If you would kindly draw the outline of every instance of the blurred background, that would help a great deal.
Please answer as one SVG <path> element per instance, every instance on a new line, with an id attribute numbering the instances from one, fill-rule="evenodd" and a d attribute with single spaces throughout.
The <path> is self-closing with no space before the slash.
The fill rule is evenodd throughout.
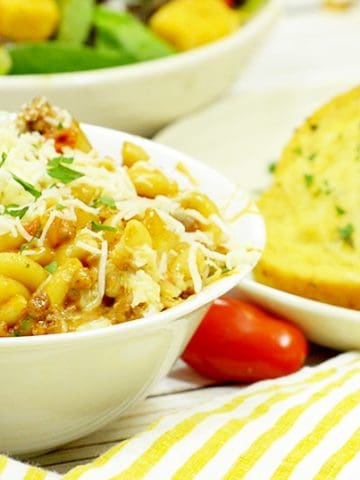
<path id="1" fill-rule="evenodd" d="M 357 0 L 135 0 L 125 2 L 121 0 L 38 0 L 31 2 L 20 0 L 0 0 L 0 109 L 16 111 L 25 102 L 37 95 L 44 95 L 57 104 L 69 109 L 80 121 L 102 125 L 150 137 L 188 153 L 214 166 L 246 188 L 255 191 L 261 190 L 269 181 L 268 165 L 275 161 L 287 139 L 297 124 L 317 106 L 334 95 L 360 82 L 360 6 Z"/>
<path id="2" fill-rule="evenodd" d="M 202 131 L 193 131 L 184 146 L 181 134 L 177 141 L 160 131 L 177 120 L 187 118 L 228 97 L 236 97 L 231 110 L 216 123 L 216 128 L 226 127 L 227 139 L 238 121 L 243 132 L 255 118 L 263 130 L 262 119 L 275 125 L 282 110 L 293 127 L 293 115 L 302 117 L 314 104 L 306 98 L 314 97 L 320 103 L 333 93 L 358 83 L 360 75 L 359 53 L 360 49 L 360 8 L 357 0 L 128 0 L 38 0 L 31 2 L 20 0 L 0 0 L 0 104 L 2 109 L 15 110 L 35 95 L 42 95 L 72 111 L 81 121 L 103 125 L 147 136 L 159 134 L 158 138 L 205 159 L 210 154 L 218 155 L 218 145 L 212 146 L 213 133 L 204 136 Z M 209 145 L 208 151 L 194 145 L 203 138 Z M 259 151 L 249 150 L 245 154 L 258 155 Z M 281 91 L 279 98 L 268 99 Z M 225 167 L 225 173 L 232 174 L 231 169 Z M 266 110 L 266 115 L 261 118 L 261 110 Z M 222 115 L 217 109 L 215 116 Z"/>
<path id="3" fill-rule="evenodd" d="M 20 0 L 0 0 L 0 109 L 16 111 L 25 102 L 37 95 L 44 95 L 53 102 L 67 108 L 82 121 L 101 125 L 155 138 L 213 165 L 248 189 L 259 190 L 270 181 L 267 165 L 274 161 L 297 124 L 317 106 L 335 94 L 359 83 L 360 75 L 360 6 L 358 0 L 133 0 L 126 2 L 122 0 L 38 0 L 31 2 Z"/>

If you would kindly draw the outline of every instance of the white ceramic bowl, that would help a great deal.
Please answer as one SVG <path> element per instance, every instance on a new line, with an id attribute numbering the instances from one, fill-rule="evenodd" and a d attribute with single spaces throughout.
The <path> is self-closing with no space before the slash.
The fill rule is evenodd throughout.
<path id="1" fill-rule="evenodd" d="M 75 116 L 91 123 L 116 128 L 143 135 L 150 135 L 161 127 L 179 117 L 207 104 L 225 91 L 234 80 L 244 65 L 264 38 L 278 15 L 278 0 L 269 0 L 268 4 L 250 21 L 235 33 L 215 43 L 184 53 L 158 60 L 127 66 L 66 74 L 11 76 L 0 77 L 0 109 L 11 111 L 18 111 L 20 106 L 35 95 L 46 95 L 56 105 L 68 105 Z"/>
<path id="2" fill-rule="evenodd" d="M 28 454 L 50 449 L 94 431 L 122 413 L 136 401 L 144 397 L 155 382 L 166 375 L 174 362 L 181 353 L 212 301 L 235 286 L 257 261 L 264 244 L 265 235 L 263 222 L 257 211 L 246 211 L 234 224 L 236 236 L 242 245 L 258 249 L 245 255 L 241 273 L 234 274 L 211 285 L 176 307 L 150 317 L 98 330 L 34 337 L 0 338 L 0 369 L 1 373 L 0 418 L 0 452 L 15 454 Z M 208 167 L 176 151 L 147 140 L 99 127 L 85 126 L 85 130 L 95 148 L 104 154 L 109 154 L 117 159 L 123 141 L 131 139 L 142 145 L 158 164 L 173 167 L 181 160 L 199 181 L 199 186 L 217 202 L 226 198 L 233 188 L 229 181 Z M 235 201 L 239 211 L 245 208 L 248 200 L 245 194 Z"/>

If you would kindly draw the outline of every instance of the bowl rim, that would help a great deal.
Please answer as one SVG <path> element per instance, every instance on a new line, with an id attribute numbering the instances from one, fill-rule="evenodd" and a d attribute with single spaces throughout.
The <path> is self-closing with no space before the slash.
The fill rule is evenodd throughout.
<path id="1" fill-rule="evenodd" d="M 141 318 L 102 328 L 97 328 L 81 331 L 59 333 L 34 336 L 0 337 L 0 352 L 17 347 L 30 348 L 43 345 L 68 344 L 72 342 L 81 341 L 85 338 L 102 339 L 109 337 L 114 337 L 118 334 L 123 333 L 140 334 L 149 328 L 154 331 L 154 327 L 162 328 L 169 322 L 179 320 L 183 317 L 211 303 L 217 298 L 234 288 L 253 268 L 261 256 L 261 251 L 264 247 L 266 235 L 264 221 L 257 209 L 257 216 L 259 220 L 259 250 L 254 261 L 241 269 L 224 277 L 207 286 L 197 294 L 193 295 L 179 304 L 166 310 Z M 229 186 L 229 191 L 234 188 L 233 182 L 217 170 L 193 157 L 168 146 L 140 136 L 119 130 L 81 122 L 82 127 L 91 134 L 91 130 L 96 134 L 107 133 L 113 135 L 121 135 L 123 139 L 139 141 L 141 145 L 152 150 L 157 154 L 161 152 L 186 163 L 191 166 L 191 164 L 201 165 L 206 170 L 219 178 Z M 245 195 L 250 199 L 250 194 L 242 190 Z"/>
<path id="2" fill-rule="evenodd" d="M 9 87 L 16 88 L 49 87 L 49 85 L 64 88 L 78 84 L 95 84 L 100 82 L 104 79 L 115 78 L 131 79 L 135 77 L 144 76 L 151 76 L 155 71 L 164 73 L 173 70 L 173 68 L 181 68 L 186 64 L 194 64 L 201 60 L 211 59 L 214 55 L 220 55 L 239 43 L 244 41 L 256 33 L 259 29 L 266 28 L 268 23 L 276 18 L 280 10 L 280 0 L 267 0 L 266 4 L 262 6 L 256 14 L 238 30 L 223 38 L 209 44 L 184 52 L 153 60 L 127 65 L 82 71 L 48 74 L 38 74 L 8 75 L 0 76 L 0 89 Z"/>

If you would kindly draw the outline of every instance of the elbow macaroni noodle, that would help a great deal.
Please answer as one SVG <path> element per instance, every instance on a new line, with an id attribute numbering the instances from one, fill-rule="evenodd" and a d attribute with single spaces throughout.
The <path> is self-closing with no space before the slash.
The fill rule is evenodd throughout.
<path id="1" fill-rule="evenodd" d="M 110 158 L 103 158 L 93 150 L 77 123 L 68 113 L 50 105 L 43 99 L 37 99 L 21 111 L 16 120 L 0 121 L 0 188 L 2 192 L 0 210 L 0 336 L 34 335 L 72 331 L 131 320 L 165 309 L 177 304 L 236 267 L 231 250 L 228 235 L 218 226 L 224 223 L 217 206 L 204 194 L 194 189 L 192 178 L 189 189 L 181 189 L 177 181 L 164 173 L 141 147 L 126 141 L 122 148 L 122 167 Z"/>

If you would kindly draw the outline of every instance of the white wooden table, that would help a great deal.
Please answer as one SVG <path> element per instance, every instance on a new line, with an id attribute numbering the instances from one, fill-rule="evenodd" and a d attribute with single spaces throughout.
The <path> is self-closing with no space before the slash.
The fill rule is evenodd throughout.
<path id="1" fill-rule="evenodd" d="M 231 93 L 236 95 L 293 87 L 302 88 L 332 83 L 353 84 L 360 81 L 360 10 L 358 6 L 345 12 L 332 12 L 320 7 L 320 2 L 311 0 L 294 1 L 286 1 L 283 16 L 264 45 L 235 84 Z M 190 408 L 215 396 L 240 387 L 228 385 L 215 385 L 211 382 L 198 376 L 179 361 L 175 366 L 168 378 L 161 382 L 147 399 L 130 410 L 126 415 L 99 431 L 53 452 L 31 459 L 35 463 L 63 474 L 74 466 L 85 463 L 93 459 L 116 443 L 141 431 L 154 420 L 170 412 Z M 317 363 L 335 353 L 324 349 L 314 349 L 308 362 Z"/>

